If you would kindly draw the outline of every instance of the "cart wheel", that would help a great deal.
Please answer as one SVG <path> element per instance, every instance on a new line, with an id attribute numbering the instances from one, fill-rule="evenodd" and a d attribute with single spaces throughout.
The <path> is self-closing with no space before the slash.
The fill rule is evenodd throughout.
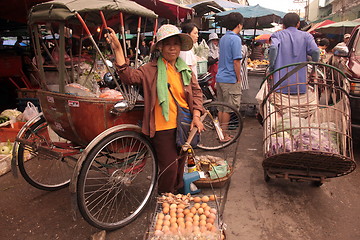
<path id="1" fill-rule="evenodd" d="M 267 172 L 264 168 L 264 180 L 265 182 L 269 182 L 271 179 L 267 173 Z"/>
<path id="2" fill-rule="evenodd" d="M 53 150 L 60 149 L 56 146 L 60 143 L 65 143 L 64 139 L 60 139 L 56 134 L 50 138 L 48 129 L 48 125 L 44 117 L 42 115 L 41 118 L 28 128 L 25 132 L 22 138 L 18 142 L 19 146 L 17 158 L 19 169 L 22 175 L 27 182 L 38 189 L 52 191 L 60 189 L 68 186 L 73 170 L 67 162 L 71 157 L 56 158 L 52 153 Z M 59 142 L 52 141 L 54 138 L 59 140 Z M 43 149 L 42 151 L 38 149 Z"/>
<path id="3" fill-rule="evenodd" d="M 210 112 L 211 116 L 206 116 L 203 122 L 206 131 L 202 132 L 200 141 L 198 147 L 205 150 L 217 150 L 228 146 L 236 142 L 240 135 L 242 131 L 243 127 L 243 119 L 240 113 L 237 108 L 227 103 L 221 102 L 212 102 L 204 104 L 204 108 Z M 220 142 L 217 132 L 215 127 L 214 120 L 218 121 L 219 117 L 218 118 L 219 112 L 225 112 L 230 114 L 230 118 L 228 122 L 220 126 L 223 132 L 231 136 L 231 140 L 224 142 Z M 226 125 L 228 129 L 224 129 L 224 125 Z"/>
<path id="4" fill-rule="evenodd" d="M 312 182 L 313 186 L 318 187 L 322 186 L 324 184 L 320 181 L 314 181 Z"/>
<path id="5" fill-rule="evenodd" d="M 148 139 L 139 133 L 128 131 L 123 131 L 110 134 L 100 140 L 96 146 L 90 150 L 80 171 L 77 184 L 77 199 L 80 211 L 85 220 L 95 227 L 106 230 L 113 230 L 124 226 L 128 224 L 136 218 L 146 206 L 155 191 L 157 179 L 157 166 L 154 151 Z"/>

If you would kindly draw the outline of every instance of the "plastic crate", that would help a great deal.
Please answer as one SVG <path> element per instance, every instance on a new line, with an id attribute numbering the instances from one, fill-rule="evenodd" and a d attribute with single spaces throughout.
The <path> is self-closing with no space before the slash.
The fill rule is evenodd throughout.
<path id="1" fill-rule="evenodd" d="M 4 127 L 0 127 L 0 142 L 5 142 L 9 140 L 12 142 L 14 142 L 19 131 L 25 123 L 26 122 L 17 122 L 13 124 L 14 128 L 10 127 L 12 126 L 10 125 Z"/>

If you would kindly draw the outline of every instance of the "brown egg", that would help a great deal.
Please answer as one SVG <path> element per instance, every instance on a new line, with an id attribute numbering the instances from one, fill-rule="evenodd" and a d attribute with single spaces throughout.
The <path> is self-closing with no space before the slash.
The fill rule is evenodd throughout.
<path id="1" fill-rule="evenodd" d="M 183 208 L 177 208 L 177 213 L 181 213 L 185 210 Z"/>
<path id="2" fill-rule="evenodd" d="M 158 212 L 157 219 L 164 219 L 164 215 L 165 216 L 161 211 L 159 214 Z"/>
<path id="3" fill-rule="evenodd" d="M 210 217 L 206 219 L 207 223 L 209 223 L 213 224 L 215 221 L 215 219 L 214 218 L 210 218 Z"/>
<path id="4" fill-rule="evenodd" d="M 193 226 L 199 226 L 199 220 L 194 220 L 193 222 Z"/>
<path id="5" fill-rule="evenodd" d="M 210 195 L 209 198 L 210 201 L 215 201 L 216 197 L 215 195 Z"/>
<path id="6" fill-rule="evenodd" d="M 169 209 L 170 205 L 170 204 L 166 202 L 163 202 L 162 205 L 163 208 L 168 207 Z"/>
<path id="7" fill-rule="evenodd" d="M 177 219 L 176 217 L 173 217 L 169 220 L 171 224 L 174 223 L 176 223 Z"/>
<path id="8" fill-rule="evenodd" d="M 186 216 L 185 219 L 186 222 L 192 222 L 193 220 L 193 218 L 188 216 Z"/>
<path id="9" fill-rule="evenodd" d="M 200 209 L 199 207 L 197 211 L 199 215 L 200 215 L 204 213 L 204 209 L 200 207 Z"/>
<path id="10" fill-rule="evenodd" d="M 207 230 L 206 226 L 200 226 L 200 232 L 203 233 L 207 231 Z"/>
<path id="11" fill-rule="evenodd" d="M 178 224 L 179 228 L 185 228 L 185 222 L 179 222 Z"/>
<path id="12" fill-rule="evenodd" d="M 199 216 L 199 219 L 202 220 L 206 220 L 207 219 L 206 215 L 203 214 Z"/>
<path id="13" fill-rule="evenodd" d="M 193 232 L 194 234 L 198 234 L 202 232 L 200 232 L 200 227 L 198 226 L 193 226 Z"/>
<path id="14" fill-rule="evenodd" d="M 193 206 L 190 210 L 191 213 L 195 214 L 197 211 L 198 210 L 194 207 Z"/>
<path id="15" fill-rule="evenodd" d="M 156 225 L 155 228 L 155 230 L 161 230 L 162 229 L 162 225 Z"/>
<path id="16" fill-rule="evenodd" d="M 208 224 L 207 222 L 206 227 L 209 231 L 212 229 L 213 224 L 209 223 Z"/>
<path id="17" fill-rule="evenodd" d="M 202 203 L 201 206 L 201 208 L 205 208 L 204 209 L 209 205 L 206 203 Z"/>
<path id="18" fill-rule="evenodd" d="M 209 218 L 211 218 L 216 219 L 216 215 L 214 213 L 210 213 Z"/>
<path id="19" fill-rule="evenodd" d="M 193 200 L 196 204 L 197 203 L 201 202 L 201 198 L 199 197 L 194 197 Z"/>
<path id="20" fill-rule="evenodd" d="M 203 196 L 202 198 L 202 202 L 206 203 L 207 202 L 209 201 L 209 197 L 207 196 Z"/>
<path id="21" fill-rule="evenodd" d="M 176 221 L 179 225 L 179 223 L 184 222 L 185 222 L 185 219 L 182 217 L 179 218 L 178 217 Z"/>
<path id="22" fill-rule="evenodd" d="M 206 210 L 210 211 L 211 209 L 211 207 L 210 206 L 206 206 L 204 209 L 206 212 Z"/>
<path id="23" fill-rule="evenodd" d="M 204 213 L 204 214 L 207 218 L 210 214 L 210 211 L 209 210 L 205 210 Z"/>
<path id="24" fill-rule="evenodd" d="M 212 208 L 211 207 L 210 212 L 216 214 L 217 212 L 218 211 L 214 208 Z"/>
<path id="25" fill-rule="evenodd" d="M 185 216 L 193 218 L 194 214 L 190 212 L 191 213 L 189 213 Z"/>
<path id="26" fill-rule="evenodd" d="M 163 223 L 163 226 L 170 226 L 170 221 L 169 220 L 165 220 Z"/>
<path id="27" fill-rule="evenodd" d="M 186 221 L 185 224 L 186 228 L 189 228 L 193 226 L 193 225 L 192 221 Z"/>
<path id="28" fill-rule="evenodd" d="M 171 211 L 170 214 L 171 217 L 176 217 L 177 215 L 178 214 L 174 211 Z"/>
<path id="29" fill-rule="evenodd" d="M 206 226 L 206 220 L 200 220 L 199 223 L 200 226 Z"/>
<path id="30" fill-rule="evenodd" d="M 173 226 L 170 227 L 170 232 L 174 234 L 176 234 L 178 232 L 178 228 Z"/>
<path id="31" fill-rule="evenodd" d="M 184 209 L 185 209 L 185 205 L 181 203 L 177 206 L 178 210 L 179 208 Z"/>
<path id="32" fill-rule="evenodd" d="M 156 221 L 156 225 L 161 225 L 162 227 L 163 223 L 163 219 L 159 219 Z"/>
<path id="33" fill-rule="evenodd" d="M 174 222 L 170 224 L 170 228 L 174 227 L 177 228 L 178 228 L 178 224 L 175 222 Z"/>
<path id="34" fill-rule="evenodd" d="M 165 214 L 169 213 L 169 207 L 164 207 L 163 210 L 164 215 Z"/>
<path id="35" fill-rule="evenodd" d="M 194 215 L 193 218 L 194 221 L 199 221 L 200 219 L 199 215 Z"/>
<path id="36" fill-rule="evenodd" d="M 176 208 L 175 209 L 177 208 L 177 204 L 174 203 L 170 205 L 170 209 Z"/>
<path id="37" fill-rule="evenodd" d="M 177 218 L 184 218 L 185 217 L 184 213 L 178 213 L 177 216 Z"/>
<path id="38" fill-rule="evenodd" d="M 183 212 L 185 216 L 186 215 L 189 213 L 190 213 L 190 209 L 186 208 L 186 210 L 185 208 Z"/>
<path id="39" fill-rule="evenodd" d="M 163 226 L 162 229 L 163 232 L 168 232 L 170 228 L 168 227 L 170 226 Z"/>

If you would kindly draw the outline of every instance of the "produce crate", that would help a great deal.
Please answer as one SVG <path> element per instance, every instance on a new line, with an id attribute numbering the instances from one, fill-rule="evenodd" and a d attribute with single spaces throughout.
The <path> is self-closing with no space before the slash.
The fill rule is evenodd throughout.
<path id="1" fill-rule="evenodd" d="M 18 98 L 33 98 L 31 99 L 37 98 L 37 89 L 19 88 L 21 89 L 17 89 L 17 94 Z"/>
<path id="2" fill-rule="evenodd" d="M 14 126 L 14 128 L 11 127 L 11 125 L 8 125 L 0 128 L 0 142 L 5 142 L 9 140 L 12 142 L 14 142 L 19 131 L 25 123 L 26 122 L 17 122 L 13 124 Z"/>

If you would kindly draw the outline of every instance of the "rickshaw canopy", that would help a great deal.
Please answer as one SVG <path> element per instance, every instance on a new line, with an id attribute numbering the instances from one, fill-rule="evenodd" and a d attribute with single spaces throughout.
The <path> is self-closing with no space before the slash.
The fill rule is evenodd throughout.
<path id="1" fill-rule="evenodd" d="M 52 1 L 35 5 L 31 10 L 28 18 L 29 24 L 32 24 L 40 22 L 57 21 L 69 21 L 75 17 L 76 13 L 82 14 L 82 13 L 86 14 L 86 20 L 93 22 L 101 22 L 99 14 L 100 9 L 107 17 L 111 17 L 115 15 L 120 12 L 144 17 L 157 18 L 157 15 L 152 11 L 140 5 L 135 2 L 128 0 L 56 0 Z"/>

